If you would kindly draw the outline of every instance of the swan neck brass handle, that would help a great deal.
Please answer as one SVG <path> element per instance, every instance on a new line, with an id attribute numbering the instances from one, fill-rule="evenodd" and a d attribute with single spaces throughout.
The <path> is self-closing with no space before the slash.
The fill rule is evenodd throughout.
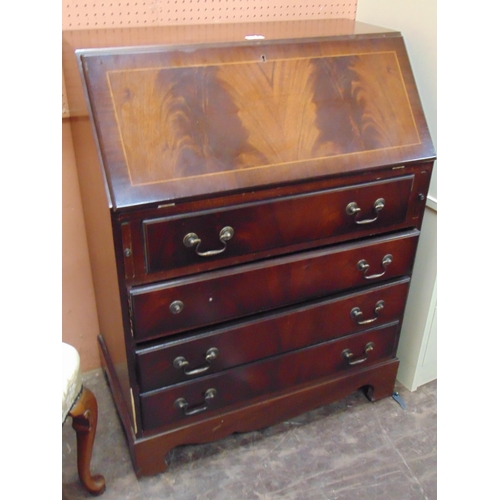
<path id="1" fill-rule="evenodd" d="M 200 404 L 200 405 L 189 408 L 189 403 L 183 398 L 178 398 L 174 403 L 175 408 L 182 410 L 185 416 L 189 416 L 197 414 L 207 410 L 209 403 L 217 394 L 217 390 L 214 388 L 209 388 L 204 394 L 204 403 Z"/>
<path id="2" fill-rule="evenodd" d="M 370 266 L 368 262 L 364 259 L 360 260 L 357 264 L 357 269 L 363 273 L 363 277 L 368 280 L 377 278 L 381 277 L 385 274 L 387 270 L 387 266 L 393 262 L 393 256 L 390 254 L 388 254 L 383 257 L 381 264 L 384 270 L 382 273 L 377 274 L 367 275 Z"/>
<path id="3" fill-rule="evenodd" d="M 215 250 L 212 250 L 201 252 L 199 248 L 202 242 L 196 233 L 189 233 L 184 236 L 183 240 L 183 244 L 188 248 L 196 246 L 195 250 L 197 255 L 204 257 L 208 257 L 220 254 L 226 250 L 227 246 L 226 242 L 230 240 L 234 235 L 234 230 L 231 226 L 226 226 L 220 231 L 219 236 L 219 240 L 224 244 L 223 248 Z"/>
<path id="4" fill-rule="evenodd" d="M 376 304 L 374 310 L 375 316 L 369 319 L 362 320 L 363 313 L 359 307 L 354 307 L 350 313 L 351 317 L 355 320 L 358 325 L 363 325 L 372 323 L 376 321 L 379 317 L 379 313 L 384 309 L 385 303 L 383 300 L 379 300 Z"/>
<path id="5" fill-rule="evenodd" d="M 368 219 L 358 219 L 358 215 L 360 214 L 361 210 L 356 202 L 350 202 L 346 207 L 346 213 L 350 216 L 355 216 L 354 221 L 357 224 L 367 224 L 375 222 L 378 218 L 380 212 L 385 206 L 385 200 L 382 198 L 378 198 L 374 203 L 373 208 L 376 215 L 374 218 Z"/>
<path id="6" fill-rule="evenodd" d="M 200 367 L 189 370 L 188 368 L 190 364 L 185 357 L 181 356 L 175 358 L 173 362 L 174 368 L 178 369 L 182 369 L 185 375 L 190 376 L 198 375 L 207 371 L 210 367 L 213 360 L 216 359 L 219 354 L 219 350 L 214 347 L 207 349 L 205 357 L 206 364 Z"/>
<path id="7" fill-rule="evenodd" d="M 347 360 L 348 364 L 352 366 L 360 364 L 365 362 L 368 358 L 368 354 L 373 350 L 375 346 L 373 342 L 368 342 L 365 346 L 363 354 L 359 357 L 354 357 L 354 355 L 349 349 L 345 349 L 342 353 L 342 357 Z"/>

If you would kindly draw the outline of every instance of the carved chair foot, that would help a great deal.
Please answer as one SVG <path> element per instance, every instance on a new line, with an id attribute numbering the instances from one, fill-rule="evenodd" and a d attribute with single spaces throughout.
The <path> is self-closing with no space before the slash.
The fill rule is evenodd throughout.
<path id="1" fill-rule="evenodd" d="M 96 475 L 92 476 L 90 472 L 90 464 L 97 425 L 98 415 L 97 401 L 93 393 L 88 389 L 84 387 L 79 397 L 70 412 L 73 421 L 71 426 L 75 429 L 77 436 L 77 452 L 78 472 L 80 480 L 86 489 L 91 493 L 95 495 L 101 494 L 105 489 L 105 478 L 101 475 Z"/>

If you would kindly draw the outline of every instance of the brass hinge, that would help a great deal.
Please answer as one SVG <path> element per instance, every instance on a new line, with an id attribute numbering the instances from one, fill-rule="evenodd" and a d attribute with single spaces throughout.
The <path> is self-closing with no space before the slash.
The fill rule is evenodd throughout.
<path id="1" fill-rule="evenodd" d="M 131 298 L 129 293 L 128 300 L 128 308 L 129 316 L 130 332 L 132 337 L 134 337 L 134 332 L 132 316 L 132 313 Z"/>
<path id="2" fill-rule="evenodd" d="M 138 430 L 137 429 L 137 424 L 136 417 L 135 406 L 132 388 L 130 388 L 131 405 L 132 409 L 132 413 L 134 429 L 135 434 L 137 434 Z"/>
<path id="3" fill-rule="evenodd" d="M 168 207 L 172 207 L 176 205 L 175 203 L 168 203 L 166 204 L 161 204 L 157 206 L 157 209 L 167 208 Z"/>
<path id="4" fill-rule="evenodd" d="M 126 222 L 121 224 L 121 230 L 123 250 L 124 260 L 124 265 L 125 275 L 127 279 L 134 278 L 135 276 L 135 267 L 133 255 L 132 239 L 131 228 L 130 223 Z"/>

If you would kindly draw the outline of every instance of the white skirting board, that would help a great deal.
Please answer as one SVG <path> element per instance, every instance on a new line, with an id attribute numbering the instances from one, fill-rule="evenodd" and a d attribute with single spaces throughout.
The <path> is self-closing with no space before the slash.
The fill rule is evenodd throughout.
<path id="1" fill-rule="evenodd" d="M 400 365 L 397 378 L 399 382 L 409 390 L 414 391 L 420 386 L 437 379 L 437 250 L 437 200 L 429 199 L 426 210 L 419 247 L 417 252 L 412 282 L 410 289 L 405 316 L 402 327 L 401 336 L 397 354 L 400 360 Z"/>

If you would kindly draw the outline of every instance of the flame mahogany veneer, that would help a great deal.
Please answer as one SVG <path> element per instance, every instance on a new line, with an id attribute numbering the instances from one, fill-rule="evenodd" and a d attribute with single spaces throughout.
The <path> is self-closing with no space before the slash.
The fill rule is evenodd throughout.
<path id="1" fill-rule="evenodd" d="M 229 434 L 261 428 L 344 397 L 362 387 L 371 401 L 392 395 L 399 361 L 396 351 L 435 156 L 401 34 L 356 23 L 321 22 L 242 25 L 204 43 L 167 27 L 155 34 L 155 43 L 141 42 L 135 30 L 120 30 L 121 40 L 135 40 L 120 46 L 75 47 L 97 151 L 80 148 L 75 138 L 100 321 L 99 343 L 102 361 L 126 433 L 136 475 L 150 475 L 166 470 L 165 454 L 179 444 L 210 442 Z M 73 119 L 74 137 L 88 134 L 91 125 L 82 118 Z M 266 38 L 249 41 L 236 33 L 261 34 Z"/>

